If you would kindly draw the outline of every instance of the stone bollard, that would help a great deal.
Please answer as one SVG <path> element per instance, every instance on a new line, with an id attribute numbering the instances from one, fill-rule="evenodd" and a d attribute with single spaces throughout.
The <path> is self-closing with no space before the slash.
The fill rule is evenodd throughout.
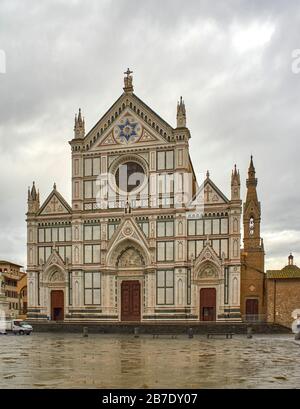
<path id="1" fill-rule="evenodd" d="M 297 332 L 295 335 L 295 340 L 300 340 L 300 332 Z"/>
<path id="2" fill-rule="evenodd" d="M 139 337 L 139 329 L 140 328 L 136 327 L 134 329 L 134 337 L 137 338 Z"/>
<path id="3" fill-rule="evenodd" d="M 88 327 L 83 327 L 83 337 L 88 337 Z"/>
<path id="4" fill-rule="evenodd" d="M 252 332 L 252 326 L 248 326 L 247 329 L 247 338 L 250 339 L 253 337 Z"/>
<path id="5" fill-rule="evenodd" d="M 189 328 L 188 331 L 188 336 L 189 338 L 193 338 L 194 334 L 193 336 L 193 328 Z"/>

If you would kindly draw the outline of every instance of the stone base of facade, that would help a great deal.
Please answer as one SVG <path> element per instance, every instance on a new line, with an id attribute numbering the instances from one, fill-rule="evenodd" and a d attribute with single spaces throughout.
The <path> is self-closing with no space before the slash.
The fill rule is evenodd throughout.
<path id="1" fill-rule="evenodd" d="M 111 333 L 122 334 L 134 334 L 135 328 L 138 328 L 139 334 L 151 335 L 158 334 L 184 334 L 187 336 L 189 328 L 192 328 L 194 334 L 205 335 L 208 333 L 224 333 L 242 334 L 246 335 L 248 324 L 239 322 L 227 322 L 211 323 L 187 321 L 177 321 L 176 323 L 168 321 L 160 322 L 121 322 L 69 321 L 59 322 L 36 320 L 28 320 L 33 326 L 34 332 L 50 332 L 73 333 L 82 333 L 84 327 L 87 327 L 89 333 L 107 334 Z M 288 329 L 280 325 L 274 325 L 266 323 L 260 323 L 258 324 L 252 323 L 253 334 L 287 334 L 292 332 Z"/>

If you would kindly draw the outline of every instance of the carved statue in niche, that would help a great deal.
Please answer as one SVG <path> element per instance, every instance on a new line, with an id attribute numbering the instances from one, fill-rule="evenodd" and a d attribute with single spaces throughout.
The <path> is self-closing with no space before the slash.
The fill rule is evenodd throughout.
<path id="1" fill-rule="evenodd" d="M 135 247 L 131 246 L 123 250 L 117 259 L 116 264 L 119 267 L 138 267 L 143 266 L 146 264 L 142 255 Z"/>

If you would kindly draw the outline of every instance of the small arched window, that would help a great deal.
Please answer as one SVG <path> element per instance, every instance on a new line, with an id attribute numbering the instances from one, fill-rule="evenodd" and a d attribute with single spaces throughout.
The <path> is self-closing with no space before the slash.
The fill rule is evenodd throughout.
<path id="1" fill-rule="evenodd" d="M 254 234 L 255 223 L 254 222 L 254 218 L 255 217 L 251 216 L 249 222 L 249 232 L 250 236 L 253 236 Z"/>

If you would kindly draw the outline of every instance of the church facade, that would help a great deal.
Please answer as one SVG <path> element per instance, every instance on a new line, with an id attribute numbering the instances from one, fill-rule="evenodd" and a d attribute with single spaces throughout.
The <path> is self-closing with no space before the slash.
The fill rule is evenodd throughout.
<path id="1" fill-rule="evenodd" d="M 134 94 L 132 72 L 125 72 L 123 93 L 119 98 L 89 132 L 85 133 L 85 123 L 80 110 L 75 118 L 74 137 L 70 142 L 72 159 L 72 203 L 68 204 L 55 186 L 42 205 L 35 184 L 28 192 L 27 232 L 28 318 L 43 320 L 128 322 L 133 321 L 147 322 L 172 320 L 209 321 L 235 321 L 241 319 L 241 224 L 242 204 L 240 196 L 240 175 L 235 166 L 228 181 L 232 193 L 228 199 L 213 182 L 208 172 L 202 180 L 197 180 L 189 153 L 190 132 L 187 127 L 185 105 L 181 98 L 177 106 L 177 127 L 172 127 Z"/>

